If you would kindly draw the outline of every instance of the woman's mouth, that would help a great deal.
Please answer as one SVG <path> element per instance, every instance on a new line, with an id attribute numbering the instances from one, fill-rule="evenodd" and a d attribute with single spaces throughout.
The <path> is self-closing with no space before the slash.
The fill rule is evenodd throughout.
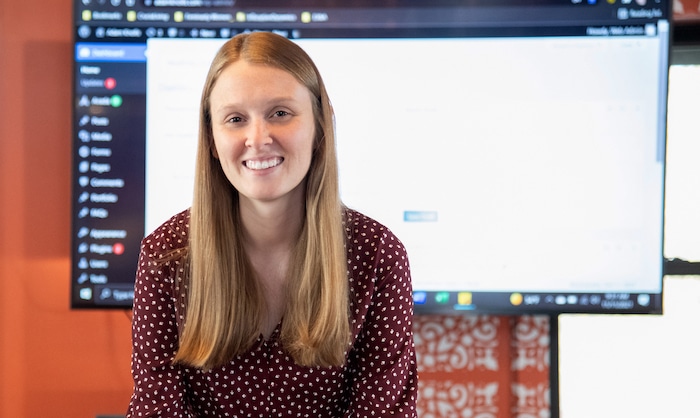
<path id="1" fill-rule="evenodd" d="M 257 160 L 248 160 L 244 161 L 245 166 L 249 169 L 254 170 L 263 170 L 271 168 L 280 165 L 284 159 L 281 157 L 274 157 L 269 159 Z"/>

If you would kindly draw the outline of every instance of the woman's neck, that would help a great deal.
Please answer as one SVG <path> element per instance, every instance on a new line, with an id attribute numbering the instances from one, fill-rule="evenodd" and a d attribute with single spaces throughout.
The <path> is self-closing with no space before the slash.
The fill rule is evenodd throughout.
<path id="1" fill-rule="evenodd" d="M 262 288 L 266 303 L 265 312 L 261 333 L 266 339 L 270 336 L 284 315 L 287 302 L 288 271 L 292 256 L 292 251 L 298 240 L 305 216 L 303 204 L 288 205 L 274 204 L 250 204 L 253 202 L 241 201 L 240 214 L 244 233 L 243 239 L 246 253 Z"/>
<path id="2" fill-rule="evenodd" d="M 305 213 L 303 202 L 292 204 L 288 202 L 263 203 L 240 200 L 240 214 L 246 248 L 250 251 L 266 251 L 287 249 L 291 250 L 298 239 L 304 220 Z"/>

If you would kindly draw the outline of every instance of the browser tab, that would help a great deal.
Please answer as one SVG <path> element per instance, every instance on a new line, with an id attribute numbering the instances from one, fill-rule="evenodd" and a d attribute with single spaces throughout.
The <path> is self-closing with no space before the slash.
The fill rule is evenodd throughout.
<path id="1" fill-rule="evenodd" d="M 221 13 L 217 12 L 205 13 L 190 12 L 184 11 L 186 12 L 182 12 L 182 21 L 189 22 L 234 22 L 233 14 L 229 13 Z"/>
<path id="2" fill-rule="evenodd" d="M 87 11 L 83 13 L 83 20 L 90 21 L 119 21 L 124 19 L 124 14 L 120 12 L 116 11 L 111 12 L 99 11 Z"/>
<path id="3" fill-rule="evenodd" d="M 242 13 L 244 12 L 239 12 L 236 16 L 237 20 L 241 16 L 243 17 L 243 21 L 247 22 L 264 23 L 285 23 L 296 22 L 298 18 L 296 13 L 280 13 L 272 12 L 268 13 L 252 12 Z"/>
<path id="4" fill-rule="evenodd" d="M 136 13 L 135 14 L 136 20 L 142 22 L 168 22 L 172 19 L 170 13 L 166 12 L 147 12 L 141 11 Z"/>

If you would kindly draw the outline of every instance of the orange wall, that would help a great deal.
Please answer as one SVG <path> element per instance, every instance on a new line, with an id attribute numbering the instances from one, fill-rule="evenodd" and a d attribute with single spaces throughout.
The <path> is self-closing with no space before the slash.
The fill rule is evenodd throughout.
<path id="1" fill-rule="evenodd" d="M 0 1 L 0 417 L 93 417 L 99 413 L 124 413 L 131 387 L 129 368 L 129 320 L 123 311 L 69 311 L 69 254 L 70 184 L 71 0 L 47 0 L 29 3 L 7 0 Z"/>
<path id="2" fill-rule="evenodd" d="M 681 23 L 686 22 L 691 22 L 695 23 L 700 22 L 700 0 L 674 0 L 674 18 L 676 21 Z"/>

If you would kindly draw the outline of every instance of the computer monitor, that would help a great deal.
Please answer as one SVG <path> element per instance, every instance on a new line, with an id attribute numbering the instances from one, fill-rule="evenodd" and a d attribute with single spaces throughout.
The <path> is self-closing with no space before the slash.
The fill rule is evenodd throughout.
<path id="1" fill-rule="evenodd" d="M 335 109 L 342 200 L 347 204 L 387 225 L 407 246 L 411 263 L 416 313 L 558 313 L 562 312 L 659 313 L 662 309 L 664 175 L 667 95 L 671 1 L 517 0 L 352 1 L 302 2 L 231 0 L 133 0 L 118 2 L 74 1 L 75 53 L 71 305 L 75 308 L 130 308 L 140 240 L 161 223 L 191 204 L 199 99 L 206 72 L 216 49 L 231 36 L 248 31 L 273 31 L 294 40 L 310 54 L 321 71 Z"/>

